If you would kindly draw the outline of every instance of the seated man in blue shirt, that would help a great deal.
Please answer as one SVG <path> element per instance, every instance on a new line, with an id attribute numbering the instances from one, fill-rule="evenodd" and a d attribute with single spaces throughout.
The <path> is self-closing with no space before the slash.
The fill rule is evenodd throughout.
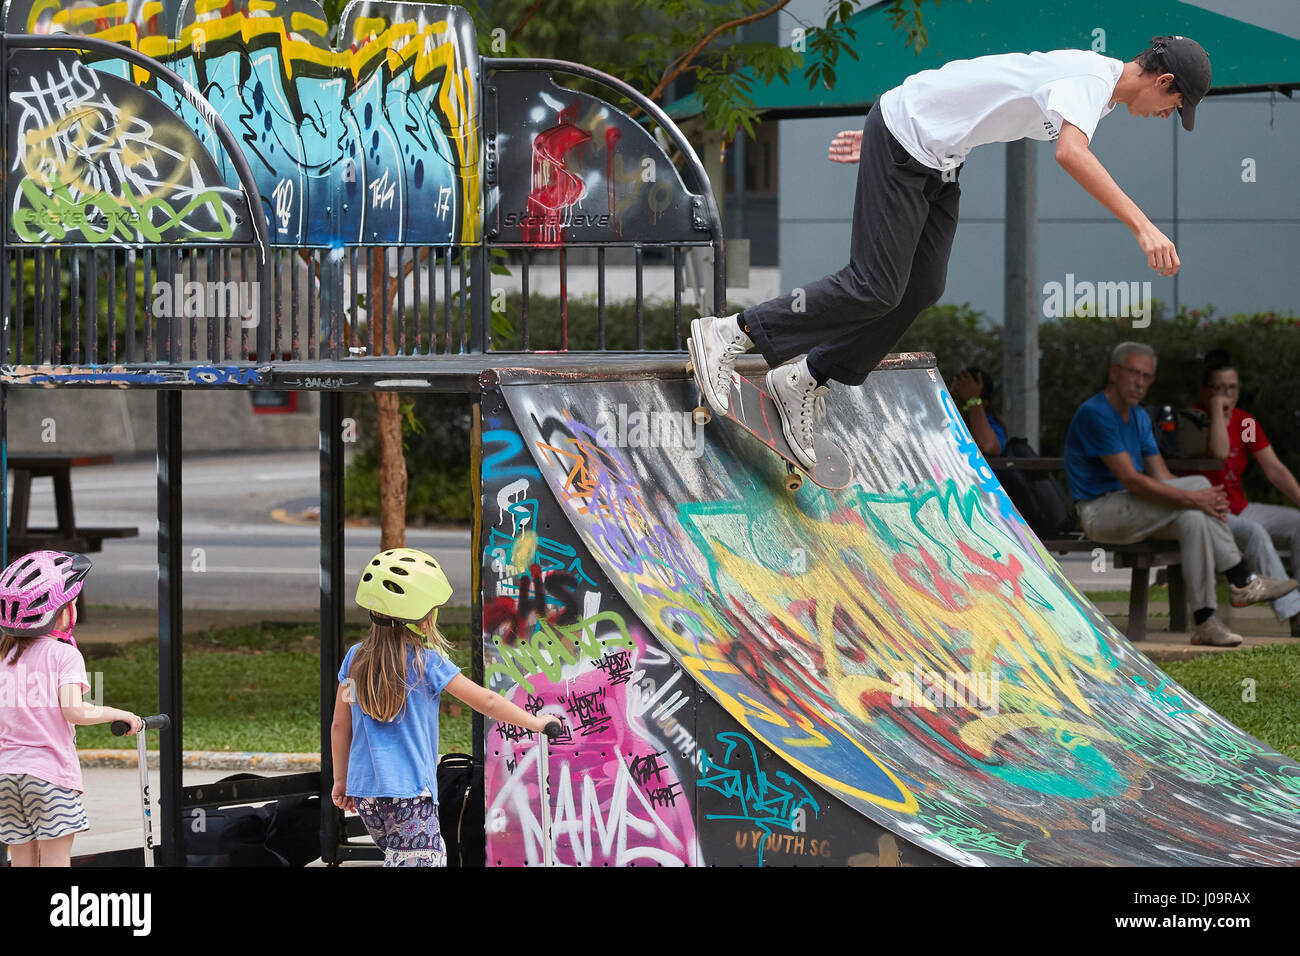
<path id="1" fill-rule="evenodd" d="M 1180 543 L 1182 565 L 1194 609 L 1191 643 L 1235 647 L 1243 638 L 1229 631 L 1216 615 L 1215 572 L 1223 572 L 1229 581 L 1231 601 L 1235 608 L 1272 600 L 1297 588 L 1296 580 L 1260 577 L 1250 571 L 1237 548 L 1226 520 L 1228 505 L 1223 486 L 1212 486 L 1203 476 L 1173 477 L 1156 446 L 1149 417 L 1140 404 L 1155 376 L 1156 358 L 1153 348 L 1128 341 L 1113 349 L 1106 388 L 1080 405 L 1069 427 L 1065 447 L 1066 474 L 1085 535 L 1101 543 L 1124 545 L 1148 538 L 1176 538 Z"/>

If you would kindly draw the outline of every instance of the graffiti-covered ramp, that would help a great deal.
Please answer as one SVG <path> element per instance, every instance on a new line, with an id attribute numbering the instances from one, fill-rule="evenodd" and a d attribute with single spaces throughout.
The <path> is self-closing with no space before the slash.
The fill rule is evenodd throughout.
<path id="1" fill-rule="evenodd" d="M 675 364 L 617 380 L 503 371 L 484 397 L 484 630 L 488 679 L 520 704 L 563 716 L 568 733 L 551 766 L 557 860 L 580 863 L 905 863 L 940 859 L 963 864 L 1243 864 L 1300 862 L 1300 767 L 1219 717 L 1160 672 L 1076 591 L 1017 515 L 968 434 L 928 356 L 893 356 L 861 388 L 832 390 L 827 426 L 853 462 L 855 483 L 833 494 L 806 482 L 793 496 L 782 488 L 783 462 L 725 419 L 697 428 L 689 419 L 695 391 Z M 528 741 L 495 727 L 488 744 L 490 863 L 532 861 L 538 833 L 535 755 Z"/>

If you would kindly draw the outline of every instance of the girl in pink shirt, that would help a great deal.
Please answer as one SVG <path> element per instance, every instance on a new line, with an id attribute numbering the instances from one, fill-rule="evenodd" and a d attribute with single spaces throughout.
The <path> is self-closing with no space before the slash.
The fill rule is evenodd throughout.
<path id="1" fill-rule="evenodd" d="M 88 828 L 82 799 L 82 777 L 75 747 L 75 725 L 128 721 L 132 736 L 143 727 L 136 714 L 83 701 L 82 696 L 89 688 L 84 660 L 71 636 L 76 623 L 75 600 L 92 565 L 84 556 L 42 550 L 24 555 L 0 573 L 0 734 L 0 842 L 9 846 L 13 866 L 69 866 L 74 834 Z"/>

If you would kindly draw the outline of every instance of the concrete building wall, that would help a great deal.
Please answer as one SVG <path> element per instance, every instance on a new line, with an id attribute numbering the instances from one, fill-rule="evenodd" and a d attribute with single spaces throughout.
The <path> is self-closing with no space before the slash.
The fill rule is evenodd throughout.
<path id="1" fill-rule="evenodd" d="M 1169 120 L 1134 118 L 1122 105 L 1101 120 L 1091 146 L 1123 190 L 1176 242 L 1183 265 L 1178 277 L 1165 280 L 1149 269 L 1130 233 L 1056 165 L 1050 143 L 1039 143 L 1037 288 L 1073 273 L 1077 280 L 1151 282 L 1151 294 L 1165 304 L 1199 308 L 1212 304 L 1221 312 L 1300 311 L 1300 269 L 1295 268 L 1295 250 L 1300 247 L 1300 189 L 1295 188 L 1295 157 L 1300 150 L 1300 100 L 1266 94 L 1209 97 L 1199 108 L 1196 131 L 1182 131 L 1176 115 Z M 784 291 L 842 268 L 848 261 L 851 210 L 857 167 L 827 162 L 826 148 L 835 131 L 860 125 L 866 117 L 782 121 L 780 125 L 780 281 Z M 961 174 L 961 213 L 943 302 L 968 302 L 1000 325 L 1003 306 L 1004 147 L 991 143 L 972 152 Z M 1256 0 L 1199 0 L 1197 5 L 1233 15 L 1265 28 L 1295 36 L 1300 16 L 1291 4 L 1261 3 Z M 821 0 L 795 0 L 782 13 L 809 22 L 824 20 Z M 1243 160 L 1254 159 L 1255 182 L 1243 182 Z"/>
<path id="2" fill-rule="evenodd" d="M 156 450 L 156 391 L 140 389 L 116 390 L 68 387 L 56 389 L 9 389 L 7 412 L 7 445 L 9 454 L 48 454 L 71 455 L 105 453 L 126 457 L 149 454 Z M 253 414 L 250 391 L 193 390 L 183 394 L 183 449 L 189 453 L 240 450 L 301 450 L 318 446 L 318 395 L 313 392 L 299 392 L 297 413 Z"/>
<path id="3" fill-rule="evenodd" d="M 1123 190 L 1177 243 L 1183 269 L 1171 280 L 1151 272 L 1130 233 L 1055 164 L 1051 143 L 1038 144 L 1038 287 L 1073 274 L 1077 280 L 1151 282 L 1151 293 L 1165 304 L 1201 308 L 1213 303 L 1220 312 L 1300 311 L 1300 272 L 1294 267 L 1295 250 L 1300 247 L 1300 190 L 1294 188 L 1294 157 L 1300 148 L 1300 102 L 1263 94 L 1211 98 L 1199 107 L 1197 129 L 1187 134 L 1175 121 L 1134 118 L 1122 106 L 1100 121 L 1092 148 Z M 786 290 L 841 268 L 847 261 L 856 167 L 840 167 L 825 160 L 825 147 L 835 132 L 850 125 L 842 118 L 782 122 L 781 283 Z M 1004 148 L 994 144 L 974 150 L 961 174 L 961 213 L 943 302 L 968 302 L 1000 324 L 1003 305 Z M 1254 183 L 1243 181 L 1245 160 L 1253 160 Z"/>

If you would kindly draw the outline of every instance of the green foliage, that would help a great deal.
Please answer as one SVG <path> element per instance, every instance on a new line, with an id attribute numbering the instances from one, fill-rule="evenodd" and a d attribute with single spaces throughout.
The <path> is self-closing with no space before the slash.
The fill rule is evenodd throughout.
<path id="1" fill-rule="evenodd" d="M 584 63 L 623 79 L 660 103 L 694 89 L 703 108 L 703 126 L 732 138 L 741 127 L 752 135 L 758 117 L 751 94 L 755 84 L 788 79 L 794 70 L 801 69 L 809 88 L 835 86 L 835 65 L 842 54 L 857 58 L 852 42 L 857 38 L 849 22 L 853 15 L 871 4 L 863 0 L 837 0 L 826 4 L 825 20 L 805 35 L 807 54 L 789 44 L 739 41 L 741 21 L 756 23 L 781 14 L 787 3 L 776 0 L 486 0 L 468 0 L 464 4 L 476 20 L 481 54 L 494 56 L 559 58 Z M 928 41 L 921 10 L 925 3 L 939 0 L 893 0 L 889 10 L 892 26 L 903 34 L 908 45 L 919 51 Z M 664 84 L 675 73 L 682 82 L 679 88 Z M 509 38 L 502 50 L 501 36 Z"/>
<path id="2" fill-rule="evenodd" d="M 154 301 L 152 286 L 146 284 L 146 271 L 139 263 L 134 274 L 135 311 L 129 315 L 127 309 L 127 284 L 128 266 L 117 249 L 109 253 L 117 258 L 116 286 L 110 290 L 110 269 L 108 256 L 100 252 L 94 281 L 96 360 L 101 363 L 107 362 L 114 353 L 118 362 L 125 358 L 127 336 L 134 333 L 138 359 L 143 359 L 146 316 Z M 91 267 L 91 255 L 81 250 L 65 250 L 61 252 L 43 252 L 38 255 L 55 256 L 54 271 L 58 302 L 52 309 L 54 321 L 53 340 L 61 345 L 58 361 L 71 362 L 73 358 L 74 321 L 76 338 L 81 350 L 80 361 L 87 362 L 91 353 L 90 343 L 86 335 L 90 306 L 86 278 Z M 37 254 L 28 250 L 22 260 L 21 306 L 16 292 L 11 292 L 12 349 L 27 362 L 36 357 L 36 330 L 38 307 L 51 298 L 49 289 L 42 289 L 40 302 L 36 299 L 37 281 Z M 75 255 L 78 261 L 74 291 L 72 259 Z M 167 319 L 155 319 L 154 327 L 164 329 Z M 16 342 L 16 329 L 22 327 L 22 344 Z M 110 297 L 113 321 L 110 329 Z"/>
<path id="3" fill-rule="evenodd" d="M 341 20 L 341 15 L 349 0 L 320 0 L 321 5 L 324 12 L 326 21 L 330 25 L 331 31 L 336 30 Z"/>
<path id="4" fill-rule="evenodd" d="M 890 19 L 892 28 L 906 33 L 908 45 L 918 54 L 928 43 L 928 32 L 923 21 L 922 7 L 927 0 L 891 0 L 886 12 Z M 937 7 L 942 0 L 932 0 Z"/>
<path id="5" fill-rule="evenodd" d="M 599 310 L 595 297 L 569 299 L 567 310 L 563 309 L 560 299 L 531 295 L 528 320 L 529 348 L 536 350 L 560 350 L 565 343 L 564 332 L 567 325 L 567 346 L 569 350 L 594 350 L 599 348 Z M 683 344 L 688 333 L 690 320 L 698 316 L 698 309 L 685 302 L 682 307 L 679 331 L 674 331 L 672 303 L 646 299 L 643 304 L 644 348 L 652 350 L 672 350 L 678 348 L 678 336 Z M 631 350 L 637 348 L 635 301 L 606 302 L 605 317 L 605 348 L 612 350 Z M 523 329 L 522 296 L 516 293 L 507 297 L 505 314 L 509 320 L 510 334 L 494 335 L 493 346 L 498 351 L 523 349 Z"/>
<path id="6" fill-rule="evenodd" d="M 968 303 L 960 305 L 942 305 L 933 307 L 922 312 L 895 346 L 893 351 L 926 351 L 934 353 L 945 381 L 951 381 L 958 371 L 969 366 L 981 368 L 997 380 L 1001 374 L 1002 350 L 1001 329 L 991 325 L 980 312 L 973 310 Z"/>
<path id="7" fill-rule="evenodd" d="M 406 517 L 410 523 L 463 523 L 472 520 L 469 444 L 470 438 L 470 404 L 466 395 L 417 394 L 402 406 L 404 420 L 403 439 L 408 477 Z M 344 503 L 346 515 L 357 517 L 378 517 L 380 504 L 377 447 L 374 441 L 375 407 L 367 395 L 348 396 L 348 414 L 358 419 L 358 433 L 362 438 L 361 447 L 346 469 L 344 481 Z"/>

